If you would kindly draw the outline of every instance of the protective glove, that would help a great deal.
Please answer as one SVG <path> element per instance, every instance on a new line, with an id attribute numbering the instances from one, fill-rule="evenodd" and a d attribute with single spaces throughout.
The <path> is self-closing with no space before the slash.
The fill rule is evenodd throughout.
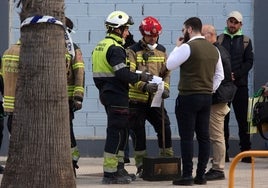
<path id="1" fill-rule="evenodd" d="M 169 97 L 169 92 L 170 94 L 169 90 L 165 89 L 164 90 L 162 94 L 162 99 L 165 99 Z"/>
<path id="2" fill-rule="evenodd" d="M 144 71 L 140 74 L 139 80 L 140 78 L 140 81 L 147 82 L 152 80 L 153 79 L 153 75 L 149 74 Z"/>
<path id="3" fill-rule="evenodd" d="M 144 86 L 144 90 L 151 94 L 155 93 L 157 91 L 158 87 L 159 86 L 155 83 L 149 83 Z"/>
<path id="4" fill-rule="evenodd" d="M 81 100 L 74 99 L 73 102 L 73 111 L 76 111 L 81 109 L 82 108 L 82 104 Z"/>
<path id="5" fill-rule="evenodd" d="M 160 71 L 159 76 L 160 77 L 165 78 L 170 72 L 167 68 L 165 64 L 164 67 L 163 65 Z"/>

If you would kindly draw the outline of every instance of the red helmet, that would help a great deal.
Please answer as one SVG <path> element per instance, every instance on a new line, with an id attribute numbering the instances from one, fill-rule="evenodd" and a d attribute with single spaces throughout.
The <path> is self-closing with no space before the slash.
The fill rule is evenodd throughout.
<path id="1" fill-rule="evenodd" d="M 144 18 L 141 23 L 139 27 L 139 29 L 141 33 L 144 37 L 144 35 L 155 37 L 157 37 L 161 34 L 162 30 L 162 27 L 160 23 L 156 18 L 150 16 L 145 18 Z"/>

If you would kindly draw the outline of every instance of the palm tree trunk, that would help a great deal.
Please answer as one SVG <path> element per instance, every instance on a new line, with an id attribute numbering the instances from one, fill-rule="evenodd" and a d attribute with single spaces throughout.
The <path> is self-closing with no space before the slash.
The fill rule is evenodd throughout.
<path id="1" fill-rule="evenodd" d="M 67 86 L 66 77 L 64 31 L 62 27 L 58 25 L 45 23 L 40 23 L 22 27 L 21 32 L 21 48 L 20 55 L 19 74 L 17 82 L 15 106 L 12 127 L 12 133 L 10 139 L 9 153 L 3 178 L 1 184 L 1 188 L 30 188 L 71 188 L 76 187 L 72 166 L 70 150 L 70 140 L 69 115 L 67 97 Z M 40 1 L 28 0 L 22 0 L 22 11 L 20 15 L 22 22 L 25 18 L 37 15 L 47 15 L 52 16 L 64 23 L 64 0 L 44 0 Z"/>

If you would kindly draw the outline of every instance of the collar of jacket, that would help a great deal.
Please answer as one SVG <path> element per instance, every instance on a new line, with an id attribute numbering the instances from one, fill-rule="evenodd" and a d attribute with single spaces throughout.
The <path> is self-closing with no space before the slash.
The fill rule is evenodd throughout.
<path id="1" fill-rule="evenodd" d="M 226 34 L 230 36 L 232 38 L 235 36 L 239 36 L 243 35 L 242 29 L 240 28 L 235 34 L 231 34 L 228 32 L 228 28 L 226 27 L 225 26 L 224 33 L 225 34 Z"/>
<path id="2" fill-rule="evenodd" d="M 146 41 L 145 43 L 144 39 L 143 39 L 139 40 L 139 42 L 140 46 L 144 49 L 142 50 L 146 50 L 150 51 L 149 46 L 148 48 Z"/>
<path id="3" fill-rule="evenodd" d="M 106 36 L 106 38 L 111 38 L 118 42 L 118 43 L 122 45 L 123 43 L 123 39 L 120 37 L 112 33 L 108 33 Z"/>

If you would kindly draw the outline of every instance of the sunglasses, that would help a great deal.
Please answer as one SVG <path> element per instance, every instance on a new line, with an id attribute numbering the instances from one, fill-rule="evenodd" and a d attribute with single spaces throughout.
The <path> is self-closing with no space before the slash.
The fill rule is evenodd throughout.
<path id="1" fill-rule="evenodd" d="M 234 25 L 241 23 L 238 21 L 233 19 L 229 19 L 228 21 L 233 24 L 236 24 Z"/>

